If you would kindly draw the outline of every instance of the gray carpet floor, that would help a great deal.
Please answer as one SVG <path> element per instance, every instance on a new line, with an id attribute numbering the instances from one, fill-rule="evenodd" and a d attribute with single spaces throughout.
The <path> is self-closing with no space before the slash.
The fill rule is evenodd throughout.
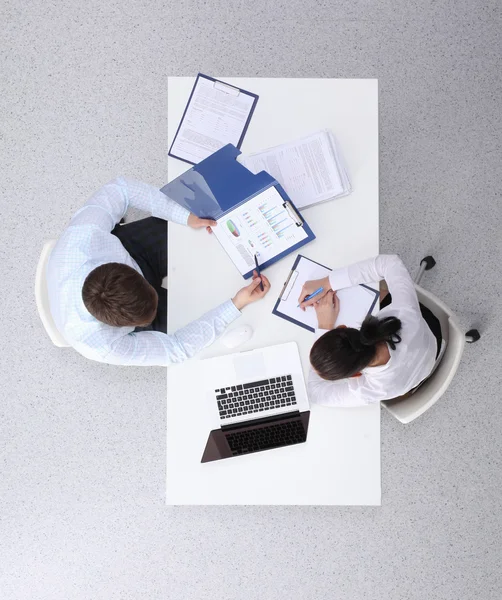
<path id="1" fill-rule="evenodd" d="M 0 146 L 1 150 L 0 295 L 4 324 L 1 338 L 0 465 L 0 596 L 6 600 L 217 600 L 334 600 L 494 600 L 501 597 L 501 353 L 502 310 L 500 268 L 502 263 L 501 208 L 502 76 L 500 3 L 496 0 L 393 2 L 389 0 L 241 2 L 184 0 L 177 3 L 116 1 L 56 2 L 4 0 L 0 8 L 1 38 Z M 192 75 L 199 71 L 220 76 L 378 77 L 380 89 L 380 132 L 381 252 L 399 253 L 411 271 L 430 252 L 438 263 L 423 283 L 454 309 L 463 327 L 478 326 L 483 336 L 479 343 L 467 347 L 456 378 L 441 401 L 412 425 L 403 426 L 382 412 L 382 508 L 168 508 L 164 505 L 165 461 L 165 370 L 115 367 L 89 362 L 74 352 L 52 347 L 36 314 L 33 291 L 36 263 L 44 240 L 58 236 L 72 214 L 96 188 L 121 173 L 159 185 L 166 179 L 167 75 Z"/>

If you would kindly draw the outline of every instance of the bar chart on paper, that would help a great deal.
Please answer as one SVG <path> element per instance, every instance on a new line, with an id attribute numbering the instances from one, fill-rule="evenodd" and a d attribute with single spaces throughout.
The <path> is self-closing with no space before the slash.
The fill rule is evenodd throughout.
<path id="1" fill-rule="evenodd" d="M 280 208 L 276 206 L 270 207 L 267 202 L 264 202 L 258 206 L 258 209 L 277 237 L 280 238 L 287 236 L 288 230 L 295 225 L 284 207 Z"/>
<path id="2" fill-rule="evenodd" d="M 256 196 L 244 204 L 231 211 L 219 220 L 224 226 L 215 228 L 214 233 L 241 273 L 246 274 L 253 268 L 255 254 L 262 265 L 285 250 L 307 237 L 305 230 L 297 226 L 295 221 L 285 207 L 285 201 L 273 186 Z"/>

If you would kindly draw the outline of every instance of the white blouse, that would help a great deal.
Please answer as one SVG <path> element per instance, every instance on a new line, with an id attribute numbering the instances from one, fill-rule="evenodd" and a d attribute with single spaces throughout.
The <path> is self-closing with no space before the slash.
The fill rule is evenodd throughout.
<path id="1" fill-rule="evenodd" d="M 313 403 L 341 407 L 353 407 L 365 405 L 401 396 L 416 386 L 432 372 L 437 352 L 437 343 L 435 337 L 421 314 L 419 303 L 412 278 L 400 258 L 395 255 L 380 255 L 375 258 L 367 260 L 333 271 L 329 277 L 332 289 L 337 290 L 360 284 L 369 284 L 384 279 L 392 296 L 392 303 L 378 312 L 378 317 L 395 316 L 401 320 L 402 327 L 399 333 L 402 340 L 393 351 L 389 347 L 390 359 L 387 364 L 363 369 L 361 376 L 334 381 L 324 380 L 311 368 L 308 385 L 310 399 Z M 323 330 L 318 330 L 318 336 L 327 332 Z"/>

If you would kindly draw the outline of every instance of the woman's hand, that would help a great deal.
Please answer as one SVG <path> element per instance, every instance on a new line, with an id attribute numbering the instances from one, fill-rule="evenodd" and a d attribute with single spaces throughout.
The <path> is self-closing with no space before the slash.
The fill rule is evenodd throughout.
<path id="1" fill-rule="evenodd" d="M 206 228 L 207 233 L 212 233 L 212 227 L 216 226 L 217 222 L 211 219 L 203 219 L 198 217 L 192 213 L 190 213 L 187 223 L 188 226 L 195 229 Z"/>
<path id="2" fill-rule="evenodd" d="M 302 288 L 300 296 L 298 300 L 300 307 L 303 311 L 308 306 L 313 305 L 325 296 L 331 288 L 328 276 L 324 279 L 312 280 L 305 282 Z M 319 289 L 319 288 L 323 288 L 323 291 L 318 294 L 310 300 L 304 301 L 305 298 L 313 293 Z"/>
<path id="3" fill-rule="evenodd" d="M 340 302 L 335 291 L 329 291 L 314 305 L 315 307 L 319 329 L 329 330 L 333 329 L 339 313 L 340 307 Z"/>

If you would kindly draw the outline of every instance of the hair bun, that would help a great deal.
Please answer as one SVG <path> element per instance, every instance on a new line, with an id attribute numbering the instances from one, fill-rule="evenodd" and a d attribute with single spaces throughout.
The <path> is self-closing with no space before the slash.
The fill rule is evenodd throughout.
<path id="1" fill-rule="evenodd" d="M 395 349 L 395 345 L 401 341 L 401 338 L 398 334 L 401 328 L 401 322 L 398 318 L 391 316 L 381 319 L 370 315 L 364 321 L 360 330 L 360 343 L 365 346 L 373 346 L 380 342 L 384 341 L 388 343 L 392 349 Z"/>
<path id="2" fill-rule="evenodd" d="M 364 351 L 367 344 L 364 344 L 361 339 L 361 336 L 356 334 L 357 335 L 352 335 L 347 337 L 349 343 L 353 351 L 357 352 L 361 352 Z"/>

